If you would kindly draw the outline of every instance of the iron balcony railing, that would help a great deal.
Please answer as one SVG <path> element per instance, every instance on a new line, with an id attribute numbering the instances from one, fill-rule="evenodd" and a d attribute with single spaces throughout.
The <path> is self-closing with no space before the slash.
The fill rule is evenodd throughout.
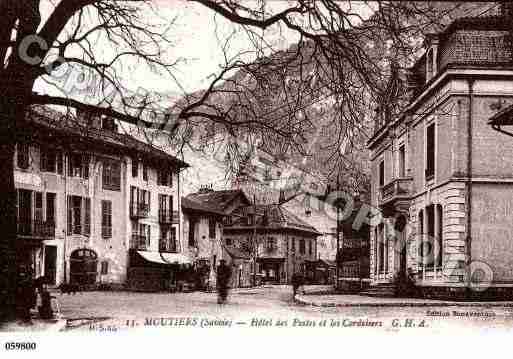
<path id="1" fill-rule="evenodd" d="M 403 177 L 401 178 L 397 178 L 382 187 L 380 191 L 380 204 L 382 204 L 398 199 L 408 198 L 412 192 L 412 177 Z"/>
<path id="2" fill-rule="evenodd" d="M 135 233 L 133 233 L 131 239 L 130 248 L 138 250 L 148 250 L 149 248 L 149 241 L 147 236 Z"/>
<path id="3" fill-rule="evenodd" d="M 177 244 L 176 240 L 166 240 L 161 239 L 159 242 L 159 250 L 160 252 L 177 253 Z"/>
<path id="4" fill-rule="evenodd" d="M 171 211 L 171 210 L 164 209 L 160 209 L 159 212 L 159 221 L 160 223 L 169 224 L 175 224 L 179 223 L 179 212 L 175 210 Z"/>
<path id="5" fill-rule="evenodd" d="M 131 202 L 130 205 L 130 217 L 135 218 L 147 218 L 149 215 L 149 205 L 146 203 L 135 202 Z"/>
<path id="6" fill-rule="evenodd" d="M 52 221 L 18 221 L 17 232 L 18 235 L 26 236 L 50 238 L 55 237 L 55 223 Z"/>

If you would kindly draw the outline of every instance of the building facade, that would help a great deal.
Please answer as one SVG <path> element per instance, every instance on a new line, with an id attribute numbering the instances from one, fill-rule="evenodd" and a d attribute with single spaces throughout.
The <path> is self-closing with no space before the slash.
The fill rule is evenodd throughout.
<path id="1" fill-rule="evenodd" d="M 241 207 L 233 214 L 230 224 L 225 224 L 223 237 L 226 245 L 241 249 L 249 253 L 253 263 L 256 284 L 263 283 L 285 284 L 290 282 L 293 273 L 306 270 L 306 262 L 316 262 L 317 256 L 317 236 L 321 234 L 314 228 L 297 217 L 281 206 L 275 205 L 258 205 Z"/>
<path id="2" fill-rule="evenodd" d="M 40 107 L 33 108 L 20 128 L 15 157 L 15 183 L 18 195 L 17 206 L 18 232 L 18 263 L 31 269 L 35 277 L 45 276 L 51 284 L 76 283 L 85 286 L 94 286 L 102 283 L 122 286 L 126 282 L 129 265 L 129 252 L 130 248 L 153 251 L 165 248 L 158 243 L 167 240 L 166 249 L 172 248 L 172 236 L 162 237 L 165 228 L 171 228 L 170 232 L 179 233 L 179 219 L 178 210 L 179 190 L 178 173 L 186 164 L 153 147 L 118 132 L 113 120 L 81 113 L 74 120 L 55 111 Z M 174 185 L 157 183 L 157 171 L 167 173 Z M 134 159 L 146 165 L 136 168 L 141 172 L 141 178 L 134 176 L 135 170 Z M 147 225 L 155 228 L 144 231 L 138 223 L 150 221 Z M 165 207 L 160 206 L 159 195 L 168 196 Z M 164 223 L 159 219 L 159 213 L 168 217 Z"/>
<path id="3" fill-rule="evenodd" d="M 443 31 L 428 38 L 425 53 L 415 64 L 408 77 L 411 93 L 411 100 L 405 111 L 396 119 L 388 119 L 384 116 L 368 144 L 372 162 L 372 204 L 381 211 L 383 220 L 371 228 L 370 268 L 372 283 L 376 285 L 394 282 L 398 278 L 408 277 L 425 293 L 436 295 L 461 292 L 467 293 L 493 292 L 497 288 L 509 288 L 513 283 L 513 246 L 511 240 L 513 226 L 510 215 L 513 202 L 513 150 L 505 137 L 500 139 L 486 121 L 499 109 L 513 102 L 513 76 L 510 19 L 503 16 L 457 19 Z"/>

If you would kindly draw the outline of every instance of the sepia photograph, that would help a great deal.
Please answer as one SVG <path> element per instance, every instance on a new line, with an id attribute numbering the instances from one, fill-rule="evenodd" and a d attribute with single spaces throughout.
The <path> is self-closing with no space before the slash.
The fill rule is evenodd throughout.
<path id="1" fill-rule="evenodd" d="M 0 0 L 0 354 L 43 353 L 43 347 L 60 356 L 76 349 L 48 348 L 50 342 L 80 337 L 80 346 L 95 346 L 102 337 L 128 346 L 144 343 L 147 336 L 184 337 L 188 346 L 198 346 L 211 332 L 245 338 L 266 333 L 275 339 L 291 335 L 304 344 L 305 338 L 358 336 L 364 346 L 376 336 L 481 333 L 511 334 L 513 327 L 513 2 L 279 0 Z"/>

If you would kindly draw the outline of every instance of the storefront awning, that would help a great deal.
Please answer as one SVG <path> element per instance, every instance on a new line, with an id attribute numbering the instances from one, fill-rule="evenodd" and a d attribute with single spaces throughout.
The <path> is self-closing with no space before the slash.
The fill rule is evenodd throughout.
<path id="1" fill-rule="evenodd" d="M 192 264 L 192 262 L 189 257 L 183 254 L 179 253 L 159 253 L 168 264 Z"/>
<path id="2" fill-rule="evenodd" d="M 159 252 L 141 251 L 137 251 L 138 254 L 146 260 L 153 263 L 162 264 L 170 264 L 166 262 L 165 262 L 161 256 Z"/>

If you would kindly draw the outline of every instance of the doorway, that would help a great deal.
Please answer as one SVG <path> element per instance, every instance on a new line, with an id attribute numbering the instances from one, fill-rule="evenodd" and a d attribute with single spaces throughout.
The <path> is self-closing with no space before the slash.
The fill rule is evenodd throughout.
<path id="1" fill-rule="evenodd" d="M 78 249 L 71 253 L 70 260 L 70 281 L 72 284 L 85 285 L 92 285 L 96 283 L 97 273 L 97 254 L 93 251 L 89 249 Z"/>
<path id="2" fill-rule="evenodd" d="M 45 246 L 44 257 L 44 275 L 46 279 L 48 284 L 52 285 L 56 285 L 56 272 L 57 250 L 57 246 Z"/>

